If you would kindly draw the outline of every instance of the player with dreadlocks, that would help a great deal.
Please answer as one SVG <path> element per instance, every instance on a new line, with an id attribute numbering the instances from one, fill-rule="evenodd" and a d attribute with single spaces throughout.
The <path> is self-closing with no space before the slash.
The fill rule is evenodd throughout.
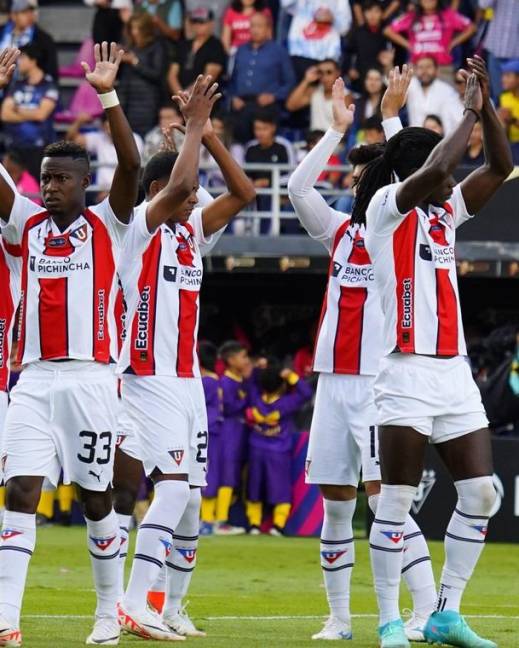
<path id="1" fill-rule="evenodd" d="M 384 155 L 367 165 L 359 184 L 352 220 L 362 224 L 366 220 L 366 245 L 371 258 L 384 314 L 384 354 L 375 383 L 375 398 L 378 414 L 382 486 L 375 519 L 370 534 L 371 556 L 380 615 L 380 645 L 384 648 L 405 648 L 409 646 L 399 612 L 398 599 L 404 544 L 404 525 L 422 475 L 425 446 L 434 442 L 454 481 L 459 500 L 448 526 L 445 541 L 446 561 L 442 572 L 436 610 L 423 628 L 426 641 L 470 648 L 495 648 L 494 642 L 476 636 L 459 613 L 462 594 L 483 549 L 488 521 L 495 500 L 491 446 L 487 418 L 468 363 L 459 301 L 454 250 L 456 228 L 468 220 L 488 202 L 513 169 L 510 148 L 489 96 L 489 78 L 482 58 L 468 59 L 467 86 L 463 119 L 453 133 L 443 140 L 433 133 L 421 128 L 404 129 L 388 141 Z M 485 163 L 457 185 L 451 175 L 460 161 L 473 127 L 478 119 L 483 124 Z"/>

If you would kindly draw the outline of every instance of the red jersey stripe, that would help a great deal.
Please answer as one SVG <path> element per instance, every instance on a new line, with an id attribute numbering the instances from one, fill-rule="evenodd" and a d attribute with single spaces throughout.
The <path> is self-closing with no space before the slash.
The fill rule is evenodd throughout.
<path id="1" fill-rule="evenodd" d="M 418 226 L 418 213 L 414 209 L 403 221 L 394 233 L 393 240 L 393 252 L 395 268 L 397 312 L 396 332 L 397 336 L 397 348 L 403 352 L 414 353 L 415 347 L 415 336 L 414 332 L 415 322 L 415 302 L 414 298 L 415 286 L 415 255 Z"/>
<path id="2" fill-rule="evenodd" d="M 68 303 L 68 280 L 64 278 L 50 279 L 39 279 L 40 292 L 39 297 L 39 315 L 40 353 L 42 359 L 68 358 Z"/>
<path id="3" fill-rule="evenodd" d="M 368 295 L 367 288 L 354 288 L 341 286 L 338 308 L 339 315 L 334 344 L 334 373 L 340 373 L 359 374 L 360 370 L 364 313 L 364 308 Z"/>
<path id="4" fill-rule="evenodd" d="M 178 338 L 177 359 L 177 375 L 180 377 L 194 377 L 193 356 L 193 351 L 195 343 L 195 332 L 197 320 L 198 308 L 197 302 L 198 298 L 198 292 L 180 289 L 179 294 Z"/>
<path id="5" fill-rule="evenodd" d="M 161 233 L 158 229 L 142 258 L 142 269 L 138 281 L 139 301 L 132 325 L 130 357 L 131 368 L 136 375 L 149 375 L 155 372 L 154 344 L 156 321 L 157 293 L 161 252 Z"/>
<path id="6" fill-rule="evenodd" d="M 436 268 L 436 275 L 437 297 L 437 314 L 438 322 L 437 345 L 436 351 L 438 355 L 458 355 L 458 321 L 457 298 L 449 276 L 449 269 L 440 269 Z"/>
<path id="7" fill-rule="evenodd" d="M 10 243 L 3 239 L 3 245 L 6 251 L 13 257 L 21 257 L 22 255 L 22 246 L 20 245 Z"/>
<path id="8" fill-rule="evenodd" d="M 10 330 L 11 324 L 15 309 L 10 288 L 10 272 L 2 249 L 0 246 L 0 285 L 1 289 L 0 296 L 0 391 L 7 391 L 9 379 Z"/>

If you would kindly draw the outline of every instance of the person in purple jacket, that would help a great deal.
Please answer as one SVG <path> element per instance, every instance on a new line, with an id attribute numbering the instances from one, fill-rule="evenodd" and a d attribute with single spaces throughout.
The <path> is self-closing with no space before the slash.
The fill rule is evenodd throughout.
<path id="1" fill-rule="evenodd" d="M 290 512 L 291 504 L 291 456 L 293 435 L 296 431 L 294 416 L 312 396 L 312 388 L 307 382 L 290 369 L 283 369 L 278 361 L 271 359 L 266 367 L 257 373 L 255 384 L 251 391 L 250 404 L 246 411 L 246 420 L 250 427 L 249 446 L 249 468 L 247 514 L 252 535 L 259 535 L 264 503 L 273 505 L 273 526 L 270 530 L 271 535 L 282 535 Z"/>
<path id="2" fill-rule="evenodd" d="M 220 486 L 218 490 L 216 506 L 216 523 L 214 527 L 214 535 L 236 535 L 246 533 L 243 527 L 233 526 L 228 523 L 229 513 L 234 491 L 239 488 L 243 469 L 246 461 L 247 449 L 247 438 L 248 430 L 245 424 L 245 410 L 248 405 L 249 378 L 252 372 L 252 364 L 246 348 L 239 342 L 232 340 L 223 344 L 218 352 L 226 367 L 226 371 L 220 380 L 223 397 L 223 412 L 224 418 L 221 429 L 220 478 Z"/>
<path id="3" fill-rule="evenodd" d="M 198 351 L 207 412 L 209 438 L 207 468 L 207 486 L 202 490 L 201 523 L 200 535 L 212 535 L 216 511 L 216 499 L 220 483 L 221 459 L 221 429 L 223 422 L 223 392 L 219 382 L 219 378 L 215 371 L 217 356 L 217 347 L 210 342 L 201 342 Z"/>

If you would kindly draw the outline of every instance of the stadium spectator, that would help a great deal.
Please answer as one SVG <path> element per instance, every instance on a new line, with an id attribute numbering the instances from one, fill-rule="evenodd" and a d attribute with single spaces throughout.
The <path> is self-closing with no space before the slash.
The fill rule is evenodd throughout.
<path id="1" fill-rule="evenodd" d="M 41 205 L 39 182 L 29 173 L 22 157 L 14 148 L 6 152 L 2 160 L 3 165 L 13 180 L 19 193 L 31 199 L 38 204 Z"/>
<path id="2" fill-rule="evenodd" d="M 387 23 L 401 7 L 401 3 L 400 0 L 378 0 L 374 3 L 381 8 L 381 19 L 383 23 Z M 368 21 L 365 12 L 365 5 L 367 4 L 366 0 L 353 0 L 352 5 L 355 24 L 359 27 L 364 26 Z"/>
<path id="3" fill-rule="evenodd" d="M 379 69 L 373 68 L 368 70 L 365 76 L 363 86 L 362 93 L 355 103 L 355 117 L 354 128 L 358 128 L 361 123 L 373 116 L 382 119 L 380 107 L 383 95 L 385 91 L 385 86 L 383 76 Z"/>
<path id="4" fill-rule="evenodd" d="M 182 35 L 183 19 L 183 5 L 182 0 L 137 0 L 136 9 L 137 12 L 142 11 L 151 15 L 155 26 L 160 36 L 174 41 L 178 41 Z"/>
<path id="5" fill-rule="evenodd" d="M 97 161 L 98 165 L 96 171 L 96 183 L 99 188 L 99 193 L 95 202 L 100 202 L 105 198 L 109 191 L 112 184 L 114 174 L 117 163 L 117 155 L 113 141 L 108 120 L 104 111 L 101 118 L 101 128 L 98 130 L 93 130 L 83 133 L 81 131 L 81 127 L 91 122 L 90 117 L 88 114 L 79 117 L 69 128 L 65 138 L 84 147 Z M 140 155 L 142 155 L 143 147 L 143 142 L 141 137 L 134 133 L 135 142 Z"/>
<path id="6" fill-rule="evenodd" d="M 185 11 L 189 14 L 190 12 L 201 8 L 206 9 L 210 9 L 213 13 L 215 24 L 215 34 L 219 37 L 223 15 L 228 5 L 230 0 L 184 0 Z M 186 33 L 190 38 L 191 37 L 189 20 L 185 25 Z"/>
<path id="7" fill-rule="evenodd" d="M 501 84 L 501 64 L 512 59 L 519 59 L 519 3 L 515 0 L 479 0 L 479 7 L 492 15 L 483 43 L 487 56 L 493 99 L 497 100 L 502 89 Z"/>
<path id="8" fill-rule="evenodd" d="M 244 161 L 244 148 L 241 144 L 233 143 L 233 137 L 228 118 L 222 113 L 218 113 L 212 116 L 211 120 L 214 132 L 230 152 L 235 161 L 241 165 Z M 205 178 L 204 185 L 210 187 L 220 187 L 224 185 L 224 178 L 218 165 L 212 156 L 206 148 L 202 147 L 200 153 L 200 167 Z"/>
<path id="9" fill-rule="evenodd" d="M 293 436 L 296 431 L 295 416 L 312 395 L 312 388 L 291 369 L 282 369 L 278 360 L 269 359 L 267 368 L 259 370 L 257 378 L 252 387 L 246 414 L 246 421 L 250 427 L 249 444 L 249 463 L 247 497 L 247 515 L 249 522 L 251 535 L 259 535 L 263 514 L 263 504 L 273 505 L 273 525 L 269 532 L 271 536 L 282 536 L 290 512 L 292 499 L 291 468 L 291 455 Z"/>
<path id="10" fill-rule="evenodd" d="M 415 69 L 415 75 L 411 82 L 408 93 L 407 107 L 410 126 L 422 126 L 427 115 L 432 114 L 437 115 L 441 120 L 447 135 L 455 128 L 462 118 L 463 110 L 463 104 L 458 94 L 452 86 L 438 78 L 438 65 L 435 58 L 430 56 L 424 56 L 418 60 Z"/>
<path id="11" fill-rule="evenodd" d="M 128 34 L 130 45 L 128 51 L 124 54 L 121 68 L 118 92 L 122 107 L 126 114 L 133 131 L 143 137 L 158 123 L 158 113 L 164 93 L 164 81 L 166 66 L 166 52 L 163 41 L 155 38 L 155 29 L 152 17 L 148 13 L 133 14 L 128 23 Z"/>
<path id="12" fill-rule="evenodd" d="M 452 80 L 453 48 L 469 40 L 476 31 L 476 27 L 468 18 L 444 5 L 444 0 L 419 0 L 414 8 L 408 11 L 394 21 L 384 31 L 385 35 L 397 45 L 409 51 L 411 63 L 416 63 L 422 56 L 429 56 L 434 58 L 438 65 L 444 68 L 444 74 Z"/>
<path id="13" fill-rule="evenodd" d="M 302 79 L 307 68 L 319 62 L 328 59 L 339 61 L 341 57 L 341 37 L 348 32 L 351 22 L 351 9 L 348 0 L 281 0 L 281 6 L 293 16 L 288 33 L 288 49 L 294 66 L 294 70 L 298 81 Z"/>
<path id="14" fill-rule="evenodd" d="M 484 163 L 485 155 L 484 157 L 483 137 L 483 133 L 481 124 L 478 121 L 474 126 L 470 137 L 468 143 L 466 151 L 461 161 L 461 166 L 470 166 L 479 167 Z"/>
<path id="15" fill-rule="evenodd" d="M 178 43 L 176 57 L 170 68 L 168 78 L 170 88 L 174 94 L 187 89 L 193 84 L 199 74 L 211 75 L 216 82 L 224 71 L 226 62 L 225 51 L 221 42 L 214 34 L 215 25 L 213 10 L 201 7 L 192 11 L 188 15 L 188 22 L 193 34 L 193 39 L 183 39 Z"/>
<path id="16" fill-rule="evenodd" d="M 144 146 L 142 156 L 142 161 L 143 165 L 157 153 L 164 148 L 164 133 L 170 126 L 174 122 L 182 123 L 183 118 L 175 103 L 169 102 L 162 105 L 159 111 L 159 122 L 152 130 L 147 133 L 144 139 Z M 178 151 L 183 141 L 183 135 L 181 131 L 174 129 L 171 135 L 173 143 L 172 148 Z"/>
<path id="17" fill-rule="evenodd" d="M 306 71 L 303 78 L 287 99 L 286 107 L 292 113 L 310 106 L 310 129 L 326 131 L 332 122 L 332 89 L 334 81 L 340 76 L 340 69 L 336 61 L 327 59 L 314 66 L 309 67 Z M 350 103 L 350 97 L 345 95 L 345 102 Z"/>
<path id="18" fill-rule="evenodd" d="M 265 0 L 234 0 L 226 10 L 223 17 L 223 25 L 221 39 L 224 47 L 227 53 L 232 54 L 241 46 L 249 42 L 251 37 L 250 32 L 250 22 L 251 18 L 254 14 L 259 12 L 267 16 L 272 20 L 272 14 Z"/>
<path id="19" fill-rule="evenodd" d="M 39 177 L 43 148 L 54 140 L 55 136 L 53 124 L 53 117 L 57 104 L 59 95 L 57 87 L 52 77 L 43 71 L 39 64 L 41 53 L 39 49 L 35 44 L 31 43 L 22 47 L 18 63 L 19 78 L 11 84 L 1 108 L 1 116 L 4 126 L 6 148 L 17 148 L 23 160 L 32 176 Z"/>
<path id="20" fill-rule="evenodd" d="M 271 39 L 271 19 L 262 13 L 257 13 L 250 20 L 251 41 L 238 49 L 229 88 L 234 115 L 234 135 L 237 141 L 243 143 L 247 142 L 251 136 L 251 127 L 255 112 L 260 108 L 268 107 L 274 116 L 279 117 L 282 104 L 286 99 L 295 82 L 293 70 L 286 50 Z"/>
<path id="21" fill-rule="evenodd" d="M 132 7 L 132 0 L 82 0 L 88 6 L 96 7 L 92 28 L 92 38 L 95 43 L 100 43 L 104 41 L 111 42 L 122 42 L 124 23 L 122 15 L 123 10 L 131 11 Z"/>
<path id="22" fill-rule="evenodd" d="M 436 114 L 431 114 L 426 116 L 425 121 L 424 119 L 423 127 L 435 132 L 442 137 L 445 135 L 442 120 Z"/>
<path id="23" fill-rule="evenodd" d="M 360 139 L 365 144 L 373 144 L 384 143 L 385 137 L 380 117 L 373 115 L 362 122 L 361 125 Z"/>
<path id="24" fill-rule="evenodd" d="M 389 42 L 383 32 L 384 12 L 382 5 L 376 0 L 365 0 L 362 4 L 362 12 L 363 19 L 359 26 L 354 27 L 347 36 L 344 54 L 345 58 L 343 70 L 347 72 L 348 77 L 356 89 L 360 89 L 362 82 L 369 69 L 388 68 L 392 65 L 394 57 L 394 49 L 388 48 Z M 354 4 L 354 12 L 361 4 Z"/>
<path id="25" fill-rule="evenodd" d="M 515 164 L 519 163 L 519 59 L 515 59 L 503 64 L 502 69 L 502 85 L 504 92 L 500 95 L 499 102 L 499 114 L 507 129 L 509 139 L 511 143 Z"/>
<path id="26" fill-rule="evenodd" d="M 7 47 L 15 47 L 20 48 L 29 44 L 36 45 L 40 52 L 40 65 L 43 71 L 54 79 L 58 79 L 57 49 L 53 38 L 37 24 L 37 13 L 38 5 L 37 0 L 13 0 L 9 20 L 3 28 L 0 37 L 0 51 Z"/>

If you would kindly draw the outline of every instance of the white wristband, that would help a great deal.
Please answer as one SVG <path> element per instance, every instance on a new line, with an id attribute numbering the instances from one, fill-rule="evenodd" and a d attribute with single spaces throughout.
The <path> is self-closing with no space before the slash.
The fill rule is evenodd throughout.
<path id="1" fill-rule="evenodd" d="M 110 91 L 110 92 L 97 95 L 99 99 L 102 106 L 105 110 L 116 106 L 120 104 L 117 94 L 115 90 Z"/>

